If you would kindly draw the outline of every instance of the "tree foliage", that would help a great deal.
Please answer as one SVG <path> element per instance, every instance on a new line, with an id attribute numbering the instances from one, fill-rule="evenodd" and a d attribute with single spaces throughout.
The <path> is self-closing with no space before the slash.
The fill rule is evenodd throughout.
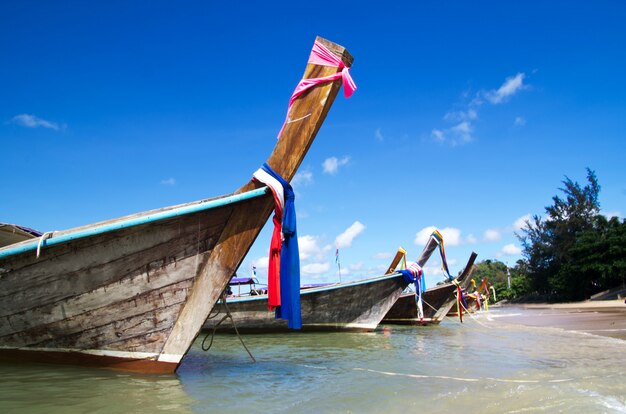
<path id="1" fill-rule="evenodd" d="M 552 205 L 545 208 L 546 218 L 535 215 L 526 224 L 519 236 L 522 246 L 524 259 L 518 263 L 514 271 L 510 295 L 517 297 L 529 294 L 533 294 L 555 300 L 582 300 L 599 291 L 624 284 L 626 276 L 626 221 L 614 217 L 608 220 L 600 214 L 599 198 L 600 186 L 594 172 L 587 168 L 587 183 L 584 187 L 566 177 L 560 190 L 564 195 L 552 197 Z"/>
<path id="2" fill-rule="evenodd" d="M 498 291 L 507 287 L 507 282 L 508 276 L 507 272 L 508 268 L 505 263 L 498 261 L 486 260 L 476 264 L 472 277 L 478 287 L 484 278 L 488 278 L 489 283 Z"/>
<path id="3" fill-rule="evenodd" d="M 512 299 L 521 297 L 527 294 L 531 289 L 526 263 L 522 260 L 518 260 L 515 266 L 510 268 L 504 263 L 499 261 L 485 260 L 477 264 L 473 276 L 478 287 L 484 278 L 488 278 L 489 283 L 496 289 L 498 299 Z M 510 288 L 509 285 L 509 276 L 510 278 Z"/>

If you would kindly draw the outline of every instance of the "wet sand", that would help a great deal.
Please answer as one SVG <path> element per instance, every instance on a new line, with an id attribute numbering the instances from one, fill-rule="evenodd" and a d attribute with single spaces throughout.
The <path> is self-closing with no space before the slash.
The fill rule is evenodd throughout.
<path id="1" fill-rule="evenodd" d="M 491 315 L 504 322 L 532 326 L 552 327 L 610 337 L 626 340 L 626 305 L 623 299 L 607 301 L 589 301 L 572 303 L 550 304 L 526 304 L 506 305 L 497 308 L 507 311 L 499 315 Z"/>

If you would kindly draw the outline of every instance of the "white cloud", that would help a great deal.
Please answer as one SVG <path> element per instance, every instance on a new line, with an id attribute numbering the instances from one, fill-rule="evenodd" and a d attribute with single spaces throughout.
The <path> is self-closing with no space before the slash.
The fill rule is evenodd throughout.
<path id="1" fill-rule="evenodd" d="M 384 137 L 382 133 L 380 128 L 377 128 L 375 132 L 375 138 L 379 141 L 381 142 L 384 141 Z"/>
<path id="2" fill-rule="evenodd" d="M 299 171 L 294 177 L 291 182 L 291 185 L 294 187 L 307 185 L 313 183 L 313 173 L 309 170 L 302 170 L 304 171 Z"/>
<path id="3" fill-rule="evenodd" d="M 455 134 L 459 139 L 460 137 L 461 142 L 468 142 L 472 141 L 472 135 L 473 127 L 470 122 L 464 121 L 451 128 L 450 131 Z"/>
<path id="4" fill-rule="evenodd" d="M 519 73 L 514 76 L 507 78 L 503 84 L 496 90 L 492 90 L 485 93 L 485 98 L 491 103 L 495 105 L 505 102 L 506 100 L 514 95 L 525 87 L 523 83 L 525 75 L 524 73 Z"/>
<path id="5" fill-rule="evenodd" d="M 389 252 L 379 252 L 372 256 L 373 259 L 380 260 L 386 260 L 392 258 L 393 254 Z"/>
<path id="6" fill-rule="evenodd" d="M 337 173 L 340 167 L 346 165 L 350 160 L 350 156 L 346 156 L 341 159 L 334 157 L 327 158 L 323 163 L 323 172 L 333 175 Z"/>
<path id="7" fill-rule="evenodd" d="M 321 274 L 326 273 L 329 271 L 330 267 L 330 263 L 329 262 L 325 262 L 323 263 L 312 263 L 305 265 L 301 267 L 301 272 L 306 275 L 317 275 Z"/>
<path id="8" fill-rule="evenodd" d="M 623 216 L 621 212 L 619 211 L 610 211 L 612 212 L 606 211 L 601 211 L 601 214 L 605 216 L 607 219 L 611 219 L 613 217 L 623 218 Z"/>
<path id="9" fill-rule="evenodd" d="M 441 256 L 437 255 L 432 255 L 428 265 L 424 266 L 424 273 L 426 277 L 436 275 L 443 274 L 443 268 L 441 264 Z M 447 257 L 446 259 L 449 267 L 457 265 L 457 260 Z M 452 274 L 452 272 L 449 273 Z"/>
<path id="10" fill-rule="evenodd" d="M 435 141 L 441 142 L 445 142 L 446 138 L 445 137 L 445 132 L 441 130 L 437 129 L 433 129 L 431 133 L 432 137 L 436 140 Z"/>
<path id="11" fill-rule="evenodd" d="M 442 234 L 445 246 L 456 246 L 461 243 L 461 239 L 460 235 L 461 233 L 460 229 L 447 227 L 438 231 Z M 437 229 L 435 226 L 430 226 L 425 228 L 424 228 L 417 233 L 414 242 L 416 245 L 420 245 L 425 246 L 427 243 L 433 231 Z"/>
<path id="12" fill-rule="evenodd" d="M 526 120 L 523 117 L 519 116 L 515 118 L 514 123 L 515 126 L 524 126 L 526 124 Z"/>
<path id="13" fill-rule="evenodd" d="M 472 234 L 469 234 L 466 239 L 468 244 L 474 244 L 478 243 L 478 239 Z"/>
<path id="14" fill-rule="evenodd" d="M 269 266 L 269 258 L 270 257 L 267 256 L 252 260 L 252 266 L 254 266 L 258 269 L 267 269 Z"/>
<path id="15" fill-rule="evenodd" d="M 434 230 L 436 230 L 436 227 L 432 226 L 431 226 L 424 228 L 417 233 L 414 242 L 416 245 L 420 245 L 425 246 L 430 238 L 431 235 Z"/>
<path id="16" fill-rule="evenodd" d="M 49 121 L 45 120 L 34 115 L 28 114 L 21 114 L 14 116 L 11 120 L 12 123 L 29 128 L 36 128 L 40 127 L 54 130 L 58 131 L 60 128 L 59 124 Z"/>
<path id="17" fill-rule="evenodd" d="M 501 234 L 499 230 L 495 229 L 488 229 L 484 232 L 483 239 L 484 241 L 489 242 L 493 242 L 497 241 L 501 239 Z"/>
<path id="18" fill-rule="evenodd" d="M 476 120 L 478 117 L 478 113 L 475 109 L 470 107 L 465 111 L 452 111 L 445 114 L 444 120 L 451 122 L 456 122 L 472 120 Z"/>
<path id="19" fill-rule="evenodd" d="M 514 231 L 518 231 L 525 227 L 526 227 L 526 221 L 528 221 L 532 218 L 530 214 L 526 214 L 526 215 L 520 217 L 513 223 Z"/>
<path id="20" fill-rule="evenodd" d="M 353 224 L 336 238 L 335 242 L 338 248 L 351 247 L 353 240 L 360 234 L 364 231 L 365 227 L 366 226 L 356 220 Z"/>
<path id="21" fill-rule="evenodd" d="M 302 236 L 298 237 L 298 244 L 300 256 L 300 260 L 306 260 L 310 258 L 314 258 L 320 261 L 322 257 L 330 251 L 331 247 L 330 245 L 321 246 L 319 242 L 319 238 L 315 236 L 307 235 Z"/>
<path id="22" fill-rule="evenodd" d="M 377 265 L 372 268 L 374 271 L 371 273 L 382 274 L 387 271 L 389 266 L 387 265 L 379 264 L 381 265 Z"/>
<path id="23" fill-rule="evenodd" d="M 514 76 L 507 78 L 503 84 L 496 90 L 484 91 L 480 91 L 475 94 L 474 98 L 465 103 L 462 110 L 448 111 L 442 119 L 446 122 L 454 125 L 448 128 L 439 128 L 431 130 L 431 136 L 435 142 L 446 143 L 452 146 L 468 143 L 474 141 L 474 123 L 479 117 L 478 108 L 488 102 L 494 105 L 503 103 L 520 91 L 528 87 L 524 83 L 525 73 L 519 73 Z M 525 119 L 521 117 L 517 117 L 514 122 L 516 126 L 521 126 L 525 124 Z M 465 93 L 463 99 L 469 99 L 469 93 Z"/>
<path id="24" fill-rule="evenodd" d="M 519 255 L 522 253 L 521 248 L 517 246 L 514 244 L 506 244 L 501 250 L 501 254 L 503 255 L 512 256 Z"/>
<path id="25" fill-rule="evenodd" d="M 423 271 L 426 278 L 430 278 L 430 277 L 435 275 L 439 275 L 442 271 L 440 266 L 433 265 L 431 264 L 432 265 L 427 265 L 423 267 Z"/>
<path id="26" fill-rule="evenodd" d="M 170 178 L 162 180 L 161 181 L 160 183 L 163 185 L 169 186 L 173 186 L 176 184 L 176 180 L 174 178 L 170 177 Z"/>
<path id="27" fill-rule="evenodd" d="M 364 264 L 363 262 L 356 262 L 358 263 L 353 263 L 348 266 L 349 269 L 352 270 L 360 270 L 363 268 Z M 343 272 L 342 273 L 343 275 Z"/>
<path id="28" fill-rule="evenodd" d="M 473 141 L 472 133 L 474 128 L 470 121 L 463 121 L 450 128 L 444 129 L 434 129 L 431 131 L 431 135 L 436 142 L 442 143 L 446 143 L 454 147 L 455 146 Z"/>

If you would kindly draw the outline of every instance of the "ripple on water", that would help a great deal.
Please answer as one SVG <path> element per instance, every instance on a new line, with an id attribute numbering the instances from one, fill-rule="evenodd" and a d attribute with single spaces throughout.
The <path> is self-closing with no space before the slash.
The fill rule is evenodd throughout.
<path id="1" fill-rule="evenodd" d="M 57 413 L 80 412 L 292 412 L 397 412 L 427 408 L 431 412 L 525 413 L 530 412 L 626 412 L 626 386 L 622 371 L 626 363 L 626 341 L 579 334 L 553 329 L 506 325 L 493 318 L 479 317 L 466 319 L 462 325 L 455 320 L 447 320 L 437 327 L 395 327 L 369 334 L 331 333 L 248 335 L 243 338 L 258 362 L 253 364 L 235 335 L 219 335 L 209 353 L 201 351 L 198 339 L 175 376 L 138 376 L 105 371 L 49 365 L 0 364 L 0 412 L 36 412 Z"/>

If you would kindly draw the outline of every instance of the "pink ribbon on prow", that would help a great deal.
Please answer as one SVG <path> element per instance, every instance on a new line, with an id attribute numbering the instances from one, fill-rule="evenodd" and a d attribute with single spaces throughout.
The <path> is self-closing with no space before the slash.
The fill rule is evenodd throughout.
<path id="1" fill-rule="evenodd" d="M 278 135 L 279 140 L 285 126 L 289 120 L 290 111 L 296 98 L 309 89 L 319 84 L 332 81 L 341 78 L 345 97 L 349 99 L 357 88 L 349 72 L 350 68 L 345 65 L 343 61 L 318 41 L 315 41 L 308 62 L 312 64 L 335 67 L 341 69 L 341 71 L 325 77 L 318 78 L 302 79 L 296 87 L 290 99 L 286 118 Z"/>

